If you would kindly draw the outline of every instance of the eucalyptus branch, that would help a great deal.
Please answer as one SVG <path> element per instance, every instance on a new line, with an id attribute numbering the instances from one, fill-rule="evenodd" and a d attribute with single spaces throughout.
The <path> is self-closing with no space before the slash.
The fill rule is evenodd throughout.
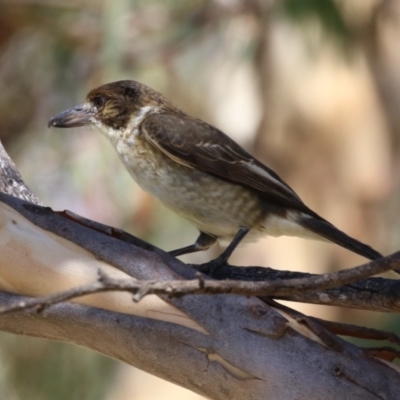
<path id="1" fill-rule="evenodd" d="M 319 304 L 385 312 L 400 312 L 400 279 L 390 279 L 379 277 L 373 277 L 339 287 L 311 292 L 303 292 L 295 295 L 285 296 L 274 296 L 278 299 L 304 303 Z M 295 271 L 287 271 L 277 270 L 267 267 L 243 267 L 224 265 L 212 274 L 212 278 L 222 280 L 260 281 L 279 281 L 289 279 L 296 279 L 314 276 L 313 274 Z"/>
<path id="2" fill-rule="evenodd" d="M 390 256 L 369 263 L 364 265 L 341 271 L 322 275 L 312 275 L 304 278 L 290 279 L 275 281 L 252 282 L 247 281 L 227 280 L 221 281 L 206 279 L 199 272 L 196 276 L 197 279 L 185 280 L 169 280 L 165 281 L 122 279 L 114 279 L 99 271 L 99 280 L 93 283 L 50 295 L 26 300 L 5 307 L 0 310 L 0 315 L 14 311 L 36 308 L 40 311 L 48 306 L 90 294 L 111 291 L 126 291 L 132 293 L 134 301 L 139 301 L 145 296 L 150 294 L 161 295 L 166 295 L 170 297 L 178 297 L 191 294 L 232 294 L 263 297 L 287 297 L 299 295 L 304 293 L 337 287 L 374 274 L 386 271 L 398 267 L 400 263 L 400 251 Z"/>

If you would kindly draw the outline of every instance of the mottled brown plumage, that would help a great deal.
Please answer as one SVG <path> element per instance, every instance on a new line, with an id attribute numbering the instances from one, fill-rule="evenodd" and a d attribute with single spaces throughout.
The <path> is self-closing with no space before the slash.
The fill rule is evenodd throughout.
<path id="1" fill-rule="evenodd" d="M 346 235 L 307 207 L 296 194 L 279 176 L 248 153 L 220 130 L 198 119 L 188 116 L 153 89 L 134 81 L 120 81 L 105 85 L 91 91 L 88 95 L 85 104 L 75 107 L 56 116 L 49 121 L 49 126 L 64 127 L 91 125 L 97 126 L 113 144 L 122 161 L 132 176 L 142 188 L 155 196 L 168 207 L 195 225 L 202 232 L 195 244 L 172 252 L 177 255 L 206 249 L 218 239 L 233 241 L 231 248 L 224 256 L 228 256 L 236 245 L 245 237 L 245 241 L 253 241 L 266 234 L 275 236 L 288 235 L 329 240 L 370 259 L 379 258 L 380 254 L 371 248 Z"/>

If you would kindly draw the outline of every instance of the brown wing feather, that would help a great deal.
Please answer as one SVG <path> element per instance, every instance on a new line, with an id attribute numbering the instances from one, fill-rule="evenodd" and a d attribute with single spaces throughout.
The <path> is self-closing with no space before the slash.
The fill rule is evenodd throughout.
<path id="1" fill-rule="evenodd" d="M 306 206 L 292 189 L 274 172 L 253 157 L 225 134 L 214 127 L 200 120 L 182 114 L 178 115 L 163 113 L 151 115 L 145 119 L 141 125 L 141 133 L 154 145 L 175 161 L 189 167 L 198 169 L 235 184 L 239 184 L 254 190 L 267 200 L 275 204 L 288 207 L 305 213 L 320 218 Z"/>
<path id="2" fill-rule="evenodd" d="M 172 159 L 181 164 L 201 170 L 231 183 L 242 185 L 256 192 L 268 202 L 300 212 L 297 216 L 297 222 L 305 228 L 352 251 L 370 259 L 375 259 L 382 256 L 370 247 L 346 235 L 307 207 L 288 185 L 281 180 L 278 175 L 249 154 L 230 138 L 220 131 L 204 122 L 185 115 L 175 115 L 166 113 L 149 116 L 142 124 L 141 132 L 148 140 Z"/>

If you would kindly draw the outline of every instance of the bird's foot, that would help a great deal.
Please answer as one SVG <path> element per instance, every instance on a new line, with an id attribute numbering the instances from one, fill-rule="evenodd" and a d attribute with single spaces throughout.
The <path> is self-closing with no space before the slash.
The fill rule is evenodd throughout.
<path id="1" fill-rule="evenodd" d="M 220 268 L 226 265 L 228 265 L 227 261 L 227 257 L 222 254 L 219 257 L 206 263 L 196 265 L 195 267 L 198 271 L 207 275 L 211 277 L 213 277 L 216 271 Z"/>
<path id="2" fill-rule="evenodd" d="M 175 257 L 186 254 L 194 253 L 200 251 L 206 250 L 212 246 L 217 240 L 217 238 L 203 232 L 200 232 L 200 234 L 195 243 L 191 245 L 171 251 L 168 253 Z"/>
<path id="3" fill-rule="evenodd" d="M 211 277 L 212 277 L 217 270 L 223 266 L 228 264 L 227 262 L 234 250 L 249 231 L 249 229 L 245 227 L 240 227 L 237 233 L 234 238 L 226 249 L 224 250 L 222 254 L 215 259 L 207 263 L 201 264 L 197 266 L 197 270 Z"/>

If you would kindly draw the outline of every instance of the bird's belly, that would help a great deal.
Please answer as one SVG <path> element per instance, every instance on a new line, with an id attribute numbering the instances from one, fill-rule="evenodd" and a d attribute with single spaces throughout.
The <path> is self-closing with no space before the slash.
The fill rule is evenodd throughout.
<path id="1" fill-rule="evenodd" d="M 123 160 L 128 170 L 137 183 L 145 190 L 156 197 L 167 207 L 196 226 L 199 230 L 221 238 L 231 239 L 237 232 L 240 226 L 254 228 L 263 217 L 264 212 L 259 197 L 253 192 L 239 185 L 231 184 L 199 170 L 193 169 L 179 164 L 160 153 L 158 158 L 154 159 L 147 157 L 136 157 L 133 165 Z"/>
<path id="2" fill-rule="evenodd" d="M 138 147 L 118 149 L 120 156 L 125 166 L 133 178 L 144 190 L 157 198 L 167 207 L 190 222 L 201 231 L 229 241 L 234 237 L 240 227 L 246 227 L 250 229 L 243 242 L 252 242 L 266 235 L 279 236 L 284 235 L 306 237 L 317 237 L 296 223 L 295 212 L 287 214 L 276 206 L 269 205 L 254 192 L 240 185 L 232 184 L 202 171 L 184 166 L 176 162 L 157 150 L 148 148 L 144 143 L 139 152 Z"/>

